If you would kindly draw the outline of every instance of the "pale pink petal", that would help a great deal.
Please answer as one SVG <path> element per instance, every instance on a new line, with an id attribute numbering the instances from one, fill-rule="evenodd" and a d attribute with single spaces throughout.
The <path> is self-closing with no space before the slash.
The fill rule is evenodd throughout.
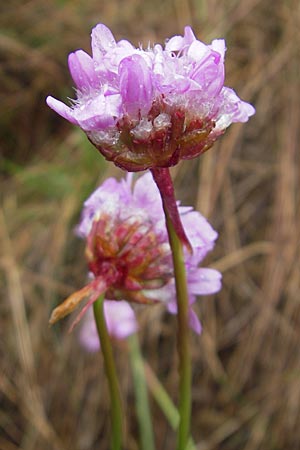
<path id="1" fill-rule="evenodd" d="M 74 114 L 74 110 L 66 105 L 62 102 L 50 96 L 49 95 L 46 99 L 46 101 L 47 105 L 57 113 L 70 122 L 76 125 L 78 125 L 79 124 L 77 120 L 75 119 Z"/>
<path id="2" fill-rule="evenodd" d="M 120 84 L 120 90 L 125 110 L 128 114 L 135 116 L 139 113 L 144 114 L 149 111 L 152 101 L 152 90 L 151 73 L 144 59 L 144 58 L 136 54 L 123 59 L 120 64 L 119 68 Z"/>
<path id="3" fill-rule="evenodd" d="M 70 72 L 75 84 L 79 90 L 84 90 L 91 87 L 96 88 L 99 84 L 97 76 L 95 71 L 93 59 L 86 53 L 81 50 L 75 52 L 70 54 L 68 58 L 68 63 Z"/>
<path id="4" fill-rule="evenodd" d="M 111 335 L 119 339 L 123 339 L 136 332 L 137 330 L 137 324 L 134 311 L 128 303 L 124 301 L 104 301 L 104 310 L 105 316 L 107 323 L 108 330 Z"/>
<path id="5" fill-rule="evenodd" d="M 111 126 L 115 124 L 116 121 L 120 114 L 121 104 L 121 99 L 120 95 L 110 95 L 106 96 L 100 94 L 93 99 L 86 102 L 79 108 L 74 109 L 73 114 L 81 128 L 85 131 L 100 130 L 106 129 Z"/>
<path id="6" fill-rule="evenodd" d="M 104 313 L 109 334 L 113 337 L 121 340 L 126 338 L 137 331 L 138 327 L 134 312 L 128 303 L 124 301 L 108 301 L 104 300 Z M 93 352 L 98 351 L 100 347 L 100 343 L 95 320 L 92 309 L 88 310 L 83 320 L 79 335 L 80 342 L 87 351 Z"/>
<path id="7" fill-rule="evenodd" d="M 201 323 L 197 315 L 193 310 L 191 307 L 189 310 L 189 325 L 192 330 L 198 334 L 201 334 L 202 328 Z"/>
<path id="8" fill-rule="evenodd" d="M 196 295 L 207 295 L 217 293 L 221 288 L 221 283 L 222 277 L 220 272 L 214 269 L 206 268 L 200 268 L 193 271 L 190 277 L 188 273 L 189 293 Z"/>
<path id="9" fill-rule="evenodd" d="M 181 50 L 181 49 L 183 45 L 183 37 L 181 36 L 174 36 L 171 38 L 166 42 L 165 49 L 168 52 L 175 52 Z"/>
<path id="10" fill-rule="evenodd" d="M 116 46 L 116 42 L 112 33 L 109 28 L 103 24 L 99 24 L 93 28 L 91 35 L 91 42 L 93 57 L 97 61 L 101 61 L 103 55 L 112 49 Z"/>
<path id="11" fill-rule="evenodd" d="M 214 39 L 211 44 L 210 46 L 214 51 L 219 53 L 221 55 L 221 59 L 223 63 L 225 55 L 226 49 L 226 44 L 224 39 Z"/>

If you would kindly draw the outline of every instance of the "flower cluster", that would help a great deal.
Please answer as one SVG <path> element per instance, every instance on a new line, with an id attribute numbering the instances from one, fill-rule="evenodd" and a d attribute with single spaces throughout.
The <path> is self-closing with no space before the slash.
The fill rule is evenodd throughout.
<path id="1" fill-rule="evenodd" d="M 86 256 L 92 279 L 88 285 L 73 294 L 52 312 L 50 323 L 53 323 L 71 312 L 88 296 L 88 300 L 75 322 L 79 320 L 92 303 L 103 293 L 108 300 L 126 301 L 140 303 L 164 302 L 171 313 L 176 313 L 176 294 L 171 253 L 161 201 L 158 189 L 153 181 L 150 173 L 145 173 L 132 187 L 132 174 L 128 174 L 126 179 L 119 181 L 112 178 L 106 180 L 87 200 L 84 205 L 81 221 L 77 229 L 78 235 L 86 239 Z M 192 254 L 185 249 L 185 256 L 190 306 L 194 303 L 197 295 L 216 293 L 221 287 L 221 274 L 213 269 L 197 267 L 213 247 L 217 234 L 202 215 L 189 207 L 179 207 L 180 217 L 193 250 Z M 190 307 L 190 324 L 196 332 L 200 332 L 200 323 Z"/>
<path id="2" fill-rule="evenodd" d="M 99 24 L 92 31 L 92 57 L 80 49 L 69 55 L 69 68 L 77 90 L 77 98 L 70 107 L 52 97 L 47 98 L 48 105 L 66 119 L 82 128 L 90 140 L 106 158 L 127 171 L 138 171 L 150 168 L 172 166 L 182 159 L 191 159 L 207 150 L 232 122 L 246 122 L 255 111 L 251 105 L 241 100 L 232 89 L 224 86 L 224 67 L 225 41 L 221 39 L 213 40 L 209 46 L 196 39 L 190 27 L 186 27 L 183 36 L 175 36 L 168 40 L 164 47 L 158 44 L 147 48 L 136 48 L 126 40 L 116 41 L 111 32 L 105 25 Z"/>

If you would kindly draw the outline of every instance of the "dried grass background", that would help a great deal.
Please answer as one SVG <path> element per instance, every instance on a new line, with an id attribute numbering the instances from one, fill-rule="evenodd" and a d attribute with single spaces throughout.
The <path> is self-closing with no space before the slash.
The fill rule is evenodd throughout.
<path id="1" fill-rule="evenodd" d="M 255 105 L 258 113 L 245 125 L 233 125 L 213 149 L 200 158 L 180 165 L 173 170 L 178 198 L 185 204 L 193 204 L 207 216 L 220 235 L 215 249 L 206 263 L 224 272 L 223 290 L 214 297 L 200 298 L 196 306 L 204 328 L 201 338 L 192 336 L 193 362 L 193 405 L 192 428 L 198 450 L 296 450 L 300 448 L 300 302 L 299 295 L 300 235 L 299 80 L 300 16 L 298 0 L 154 0 L 150 1 L 124 0 L 7 0 L 0 4 L 0 118 L 1 130 L 0 291 L 1 295 L 0 338 L 1 365 L 0 384 L 0 450 L 92 450 L 109 448 L 109 399 L 100 355 L 88 355 L 78 344 L 76 331 L 68 335 L 68 319 L 50 329 L 47 324 L 51 309 L 66 296 L 85 282 L 86 272 L 82 243 L 73 234 L 83 200 L 102 179 L 113 174 L 120 176 L 120 171 L 105 162 L 90 145 L 83 134 L 47 108 L 44 99 L 49 94 L 65 99 L 73 94 L 66 61 L 68 52 L 81 47 L 89 52 L 90 30 L 98 21 L 111 27 L 117 38 L 128 38 L 135 43 L 162 42 L 169 36 L 181 33 L 184 25 L 191 24 L 199 38 L 207 42 L 216 37 L 225 37 L 228 46 L 226 85 L 234 87 L 241 97 Z M 139 310 L 140 334 L 144 355 L 175 401 L 177 396 L 175 320 L 158 307 Z M 127 427 L 127 450 L 139 450 L 139 445 L 131 376 L 126 345 L 125 341 L 114 345 L 124 398 Z M 152 398 L 151 402 L 158 450 L 174 450 L 174 434 Z"/>

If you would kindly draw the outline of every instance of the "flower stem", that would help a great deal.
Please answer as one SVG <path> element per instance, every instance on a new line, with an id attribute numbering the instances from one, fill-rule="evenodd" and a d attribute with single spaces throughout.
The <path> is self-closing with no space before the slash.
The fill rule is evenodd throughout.
<path id="1" fill-rule="evenodd" d="M 156 375 L 146 361 L 144 361 L 145 371 L 147 384 L 150 392 L 153 397 L 166 418 L 172 429 L 176 431 L 178 427 L 180 419 L 178 411 L 176 407 L 165 389 L 158 379 Z"/>
<path id="2" fill-rule="evenodd" d="M 136 406 L 137 416 L 139 424 L 140 434 L 141 450 L 155 450 L 155 445 L 154 440 L 152 423 L 151 419 L 148 395 L 147 386 L 145 379 L 145 375 L 144 362 L 141 353 L 137 333 L 129 336 L 127 340 L 129 345 L 131 365 L 132 369 Z"/>
<path id="3" fill-rule="evenodd" d="M 147 384 L 150 392 L 168 421 L 170 425 L 174 430 L 178 429 L 180 419 L 178 411 L 172 400 L 163 386 L 160 382 L 155 374 L 152 370 L 148 363 L 144 360 L 144 365 L 146 377 Z M 196 450 L 196 446 L 191 438 L 190 439 L 186 450 Z"/>
<path id="4" fill-rule="evenodd" d="M 187 237 L 180 218 L 176 201 L 173 184 L 169 168 L 152 168 L 151 171 L 154 180 L 160 192 L 163 203 L 164 210 L 169 219 L 172 223 L 175 231 L 181 242 L 186 246 L 189 251 L 192 251 L 191 245 Z"/>
<path id="5" fill-rule="evenodd" d="M 163 200 L 163 206 L 166 218 L 166 222 L 173 260 L 175 280 L 176 285 L 177 301 L 178 335 L 177 340 L 179 359 L 179 411 L 180 419 L 177 440 L 177 450 L 185 450 L 189 440 L 191 412 L 191 363 L 189 339 L 189 331 L 188 320 L 189 304 L 185 264 L 184 260 L 183 245 L 177 234 L 172 221 L 169 216 L 168 212 Z"/>
<path id="6" fill-rule="evenodd" d="M 120 392 L 118 383 L 110 338 L 108 333 L 104 313 L 104 294 L 95 301 L 93 305 L 95 321 L 96 321 L 97 329 L 101 344 L 101 348 L 104 360 L 105 369 L 108 382 L 111 402 L 111 411 L 112 433 L 112 439 L 111 450 L 121 450 L 122 440 L 122 412 Z"/>
<path id="7" fill-rule="evenodd" d="M 180 378 L 179 395 L 179 408 L 180 420 L 178 432 L 177 446 L 177 450 L 185 450 L 189 439 L 191 411 L 191 364 L 189 338 L 188 313 L 189 306 L 186 273 L 183 251 L 183 246 L 176 233 L 172 223 L 166 213 L 166 219 L 167 227 L 173 259 L 177 298 L 178 337 L 177 340 L 179 359 L 179 374 Z"/>

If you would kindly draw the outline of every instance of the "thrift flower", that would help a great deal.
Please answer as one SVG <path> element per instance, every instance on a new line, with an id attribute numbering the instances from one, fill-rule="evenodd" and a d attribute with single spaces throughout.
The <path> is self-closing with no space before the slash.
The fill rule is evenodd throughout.
<path id="1" fill-rule="evenodd" d="M 130 305 L 124 301 L 104 301 L 104 313 L 109 334 L 116 339 L 123 339 L 136 332 L 137 330 L 137 324 L 134 312 Z M 98 350 L 100 346 L 99 337 L 93 314 L 91 309 L 89 309 L 84 318 L 79 337 L 82 345 L 89 351 L 93 352 Z"/>
<path id="2" fill-rule="evenodd" d="M 164 47 L 158 44 L 147 48 L 136 48 L 126 40 L 116 41 L 110 30 L 104 24 L 98 24 L 92 31 L 91 39 L 92 57 L 80 49 L 70 54 L 68 60 L 70 72 L 76 87 L 77 98 L 68 106 L 52 97 L 47 98 L 48 105 L 65 119 L 82 128 L 90 140 L 105 157 L 127 171 L 139 171 L 147 169 L 171 167 L 183 159 L 191 159 L 207 151 L 232 122 L 245 122 L 256 112 L 251 105 L 241 100 L 231 88 L 224 86 L 224 60 L 226 47 L 224 39 L 214 39 L 209 46 L 196 39 L 190 26 L 185 27 L 184 36 L 174 36 L 167 41 Z"/>
<path id="3" fill-rule="evenodd" d="M 86 311 L 100 295 L 105 294 L 106 300 L 125 300 L 129 302 L 144 303 L 164 302 L 171 313 L 176 313 L 176 297 L 172 258 L 160 195 L 157 187 L 153 181 L 150 173 L 145 173 L 132 187 L 132 175 L 128 174 L 125 180 L 118 181 L 112 178 L 106 180 L 85 202 L 80 223 L 77 229 L 77 234 L 86 240 L 86 255 L 88 266 L 93 278 L 85 287 L 73 294 L 54 310 L 50 319 L 51 324 L 73 311 L 84 299 L 88 299 L 74 323 L 74 326 Z M 202 215 L 189 207 L 179 207 L 180 217 L 193 250 L 192 254 L 185 250 L 190 306 L 194 303 L 197 295 L 215 294 L 221 287 L 221 275 L 217 270 L 197 267 L 212 248 L 218 235 Z M 200 324 L 198 319 L 190 308 L 190 324 L 195 331 L 200 332 Z"/>

